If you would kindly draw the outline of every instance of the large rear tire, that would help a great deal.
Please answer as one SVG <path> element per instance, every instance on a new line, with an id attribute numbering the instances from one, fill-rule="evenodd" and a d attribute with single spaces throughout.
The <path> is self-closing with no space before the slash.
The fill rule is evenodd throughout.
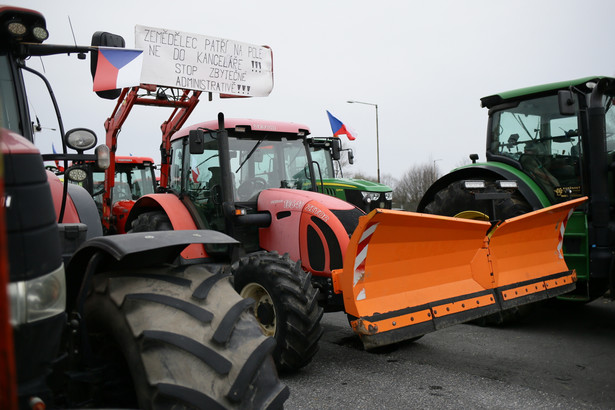
<path id="1" fill-rule="evenodd" d="M 162 211 L 149 211 L 138 215 L 137 219 L 133 220 L 130 228 L 130 232 L 145 232 L 166 231 L 173 230 L 173 227 L 168 216 Z"/>
<path id="2" fill-rule="evenodd" d="M 521 215 L 532 211 L 531 205 L 518 193 L 512 193 L 511 198 L 496 200 L 495 205 L 495 216 L 491 215 L 493 211 L 491 202 L 486 200 L 482 201 L 476 200 L 473 194 L 463 187 L 463 181 L 456 181 L 440 190 L 424 208 L 424 213 L 472 219 L 489 220 L 497 219 L 502 220 Z M 512 308 L 496 314 L 474 320 L 473 323 L 483 326 L 496 325 L 515 322 L 529 313 L 532 309 L 532 305 L 525 305 Z M 493 192 L 498 191 L 493 180 L 487 180 L 485 192 Z"/>
<path id="3" fill-rule="evenodd" d="M 323 312 L 317 301 L 318 291 L 311 285 L 311 275 L 303 270 L 299 262 L 292 261 L 287 254 L 281 256 L 276 252 L 263 251 L 248 255 L 232 265 L 235 288 L 243 297 L 249 297 L 256 300 L 254 311 L 264 333 L 275 337 L 277 345 L 273 355 L 278 369 L 282 371 L 295 371 L 307 365 L 318 351 L 318 342 L 323 332 L 320 322 Z"/>
<path id="4" fill-rule="evenodd" d="M 509 199 L 496 200 L 495 206 L 496 210 L 496 215 L 491 215 L 492 211 L 491 202 L 487 200 L 476 200 L 471 192 L 464 188 L 462 181 L 456 181 L 440 190 L 434 197 L 432 201 L 427 204 L 423 212 L 431 214 L 482 219 L 492 219 L 496 218 L 501 220 L 524 214 L 533 211 L 528 202 L 517 192 L 513 193 Z M 486 185 L 485 192 L 495 192 L 497 189 L 494 181 L 487 180 Z"/>
<path id="5" fill-rule="evenodd" d="M 95 276 L 84 310 L 90 345 L 96 361 L 93 366 L 105 369 L 104 385 L 100 387 L 100 404 L 111 407 L 129 405 L 146 409 L 169 408 L 280 408 L 289 395 L 288 388 L 280 383 L 271 355 L 275 345 L 274 340 L 264 336 L 249 310 L 250 304 L 240 297 L 231 285 L 228 272 L 219 270 L 214 274 L 203 266 L 187 266 L 102 273 Z M 122 388 L 134 393 L 131 401 L 117 392 Z M 132 388 L 126 389 L 125 383 L 132 384 Z"/>

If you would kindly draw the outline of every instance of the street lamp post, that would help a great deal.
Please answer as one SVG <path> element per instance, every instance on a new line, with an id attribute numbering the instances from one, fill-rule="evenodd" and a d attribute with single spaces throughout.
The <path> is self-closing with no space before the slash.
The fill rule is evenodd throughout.
<path id="1" fill-rule="evenodd" d="M 380 171 L 379 150 L 379 135 L 378 114 L 378 106 L 377 104 L 365 102 L 349 100 L 348 103 L 355 103 L 374 106 L 375 107 L 376 115 L 376 129 L 377 151 L 377 180 L 379 184 L 381 180 L 380 175 Z"/>

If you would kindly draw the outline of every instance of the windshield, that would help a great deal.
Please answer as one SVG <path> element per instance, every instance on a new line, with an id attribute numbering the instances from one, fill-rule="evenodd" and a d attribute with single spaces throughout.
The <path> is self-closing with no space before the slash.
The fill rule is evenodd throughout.
<path id="1" fill-rule="evenodd" d="M 112 196 L 112 201 L 115 202 L 122 200 L 136 200 L 145 195 L 155 193 L 155 181 L 153 180 L 151 167 L 137 164 L 116 164 L 115 179 Z M 102 193 L 104 189 L 104 185 L 105 175 L 104 171 L 95 171 L 93 174 L 93 182 L 92 193 L 95 201 L 102 209 Z"/>
<path id="2" fill-rule="evenodd" d="M 553 95 L 520 102 L 518 106 L 497 111 L 492 116 L 488 152 L 494 155 L 506 157 L 519 163 L 524 171 L 539 185 L 552 201 L 559 202 L 582 195 L 580 166 L 581 156 L 581 149 L 578 119 L 576 115 L 564 116 L 560 114 L 557 95 Z"/>
<path id="3" fill-rule="evenodd" d="M 229 148 L 232 185 L 234 198 L 239 201 L 255 201 L 259 191 L 269 188 L 311 189 L 308 163 L 302 140 L 281 138 L 272 139 L 268 136 L 264 139 L 248 139 L 229 136 Z M 215 139 L 207 144 L 205 150 L 202 154 L 190 156 L 190 172 L 186 174 L 188 178 L 187 185 L 187 190 L 199 194 L 196 196 L 207 196 L 206 192 L 213 190 L 221 181 L 218 151 Z"/>

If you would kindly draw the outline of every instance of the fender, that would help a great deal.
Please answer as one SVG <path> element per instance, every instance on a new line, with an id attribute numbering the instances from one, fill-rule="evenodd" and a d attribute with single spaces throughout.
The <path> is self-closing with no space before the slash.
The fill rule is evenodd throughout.
<path id="1" fill-rule="evenodd" d="M 83 187 L 73 184 L 68 184 L 68 195 L 78 215 L 80 221 L 87 226 L 87 230 L 86 239 L 90 239 L 99 236 L 103 235 L 101 220 L 96 205 L 91 196 Z"/>
<path id="2" fill-rule="evenodd" d="M 150 211 L 161 210 L 167 215 L 175 231 L 192 230 L 199 230 L 199 227 L 185 205 L 175 194 L 150 194 L 140 198 L 136 201 L 127 218 L 124 226 L 129 230 L 134 220 L 142 213 Z M 194 244 L 184 250 L 181 255 L 185 260 L 204 258 L 208 256 L 204 247 L 200 244 Z"/>
<path id="3" fill-rule="evenodd" d="M 80 292 L 87 292 L 87 287 L 92 275 L 104 268 L 104 270 L 124 270 L 136 267 L 154 266 L 166 263 L 172 263 L 188 245 L 223 244 L 238 244 L 236 240 L 225 234 L 214 231 L 192 230 L 179 230 L 175 231 L 144 232 L 97 237 L 84 243 L 75 253 L 66 268 L 67 292 L 67 311 L 71 311 L 77 302 Z"/>
<path id="4" fill-rule="evenodd" d="M 168 194 L 149 194 L 138 199 L 132 208 L 126 220 L 125 226 L 129 228 L 134 220 L 136 220 L 139 214 L 150 211 L 157 210 L 163 210 L 169 218 L 174 230 L 195 230 L 199 229 L 192 216 L 187 209 L 185 205 L 176 195 Z"/>
<path id="5" fill-rule="evenodd" d="M 431 202 L 436 194 L 445 187 L 454 182 L 467 179 L 495 179 L 516 180 L 518 184 L 518 191 L 534 210 L 541 209 L 551 205 L 539 186 L 521 171 L 509 165 L 497 163 L 478 163 L 468 165 L 457 169 L 437 180 L 426 192 L 422 198 L 417 208 L 417 212 L 423 213 L 427 204 Z"/>

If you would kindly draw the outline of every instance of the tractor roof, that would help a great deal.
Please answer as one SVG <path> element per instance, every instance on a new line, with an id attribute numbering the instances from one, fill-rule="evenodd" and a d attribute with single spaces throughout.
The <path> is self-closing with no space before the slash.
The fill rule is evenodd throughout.
<path id="1" fill-rule="evenodd" d="M 306 125 L 289 122 L 274 121 L 254 119 L 228 118 L 225 118 L 224 123 L 226 129 L 236 129 L 239 127 L 244 127 L 252 131 L 265 131 L 279 133 L 288 133 L 306 136 L 310 133 L 309 127 Z M 172 141 L 187 136 L 190 130 L 201 128 L 216 130 L 218 129 L 218 120 L 213 120 L 191 125 L 180 130 L 172 136 Z"/>
<path id="2" fill-rule="evenodd" d="M 572 87 L 582 88 L 586 92 L 588 92 L 590 88 L 586 86 L 588 82 L 595 82 L 604 77 L 598 76 L 592 76 L 578 79 L 547 84 L 523 88 L 496 94 L 481 98 L 481 106 L 489 108 L 510 101 L 525 99 L 531 96 L 533 99 L 541 94 L 550 94 L 556 90 L 565 89 Z"/>

